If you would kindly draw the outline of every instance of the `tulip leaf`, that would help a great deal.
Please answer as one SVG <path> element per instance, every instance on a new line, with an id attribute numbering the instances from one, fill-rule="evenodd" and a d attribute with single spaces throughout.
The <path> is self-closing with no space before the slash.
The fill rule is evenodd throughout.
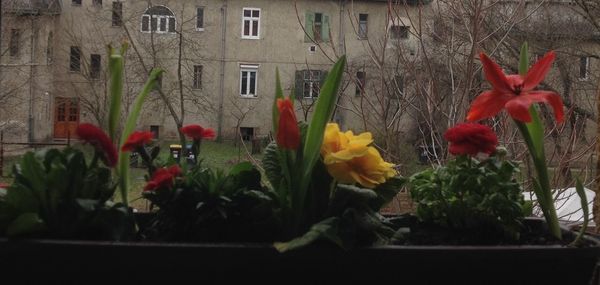
<path id="1" fill-rule="evenodd" d="M 528 46 L 528 42 L 524 42 L 521 47 L 520 52 L 519 70 L 519 74 L 523 76 L 527 74 L 529 66 Z"/>
<path id="2" fill-rule="evenodd" d="M 110 87 L 111 100 L 109 114 L 109 124 L 108 128 L 110 137 L 113 142 L 116 142 L 116 132 L 120 119 L 121 106 L 123 87 L 123 77 L 124 61 L 123 57 L 126 49 L 126 45 L 123 45 L 119 53 L 113 47 L 109 47 L 110 52 L 109 59 Z"/>
<path id="3" fill-rule="evenodd" d="M 323 139 L 326 126 L 333 114 L 338 96 L 338 92 L 345 67 L 346 61 L 346 57 L 342 56 L 336 63 L 327 77 L 321 90 L 309 125 L 304 143 L 303 156 L 303 171 L 301 181 L 300 191 L 305 194 L 307 188 L 311 178 L 313 168 L 320 155 L 320 150 Z M 299 205 L 303 205 L 303 201 L 300 201 Z M 303 195 L 299 195 L 304 199 Z"/>
<path id="4" fill-rule="evenodd" d="M 343 248 L 343 241 L 339 238 L 337 234 L 340 220 L 336 217 L 331 217 L 313 225 L 308 232 L 301 236 L 290 241 L 286 242 L 278 242 L 274 243 L 274 247 L 280 252 L 286 252 L 304 247 L 318 240 L 325 239 L 333 242 Z"/>
<path id="5" fill-rule="evenodd" d="M 276 134 L 278 129 L 279 117 L 279 111 L 277 105 L 277 100 L 280 99 L 284 99 L 283 91 L 281 85 L 279 70 L 277 67 L 276 72 L 276 92 L 272 108 L 273 131 L 274 134 Z"/>
<path id="6" fill-rule="evenodd" d="M 583 186 L 579 178 L 577 178 L 576 181 L 576 191 L 579 197 L 581 202 L 581 206 L 583 213 L 583 222 L 579 231 L 579 233 L 576 238 L 573 242 L 572 244 L 576 246 L 580 245 L 582 242 L 583 235 L 585 234 L 589 223 L 589 209 L 588 202 L 584 187 Z"/>
<path id="7" fill-rule="evenodd" d="M 153 69 L 141 92 L 137 96 L 127 118 L 126 124 L 121 137 L 119 147 L 123 145 L 129 136 L 134 130 L 144 102 L 149 93 L 153 90 L 159 77 L 164 72 L 160 69 Z M 121 152 L 119 154 L 119 165 L 118 169 L 119 173 L 119 182 L 121 193 L 121 198 L 124 205 L 128 206 L 128 200 L 127 191 L 128 193 L 130 157 L 128 152 Z"/>

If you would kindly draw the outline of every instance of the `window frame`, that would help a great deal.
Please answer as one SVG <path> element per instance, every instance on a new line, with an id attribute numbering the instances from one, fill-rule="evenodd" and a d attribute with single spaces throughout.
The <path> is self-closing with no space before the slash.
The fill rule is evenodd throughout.
<path id="1" fill-rule="evenodd" d="M 365 90 L 366 82 L 366 72 L 363 70 L 359 71 L 357 71 L 355 75 L 356 77 L 355 96 L 357 97 L 363 95 Z"/>
<path id="2" fill-rule="evenodd" d="M 202 81 L 203 65 L 194 65 L 193 68 L 193 76 L 192 89 L 195 90 L 201 90 L 202 88 Z M 200 70 L 199 71 L 199 72 L 196 71 Z"/>
<path id="3" fill-rule="evenodd" d="M 302 70 L 302 99 L 317 99 L 320 93 L 321 83 L 322 70 L 312 70 L 308 69 L 306 70 Z M 306 88 L 307 84 L 309 85 L 308 96 L 306 96 Z"/>
<path id="4" fill-rule="evenodd" d="M 102 56 L 99 54 L 90 54 L 90 62 L 89 77 L 92 79 L 96 79 L 94 80 L 100 79 L 102 70 L 102 63 L 101 65 L 102 60 Z M 95 62 L 94 58 L 96 58 L 97 56 L 97 61 L 98 65 L 97 66 L 97 71 L 95 68 L 94 62 Z"/>
<path id="5" fill-rule="evenodd" d="M 81 63 L 82 51 L 80 46 L 70 46 L 69 61 L 69 72 L 76 73 L 80 73 L 81 71 Z M 75 55 L 74 50 L 78 50 L 77 55 L 78 55 L 76 60 L 78 61 L 77 68 L 73 68 L 75 67 L 74 62 L 75 57 L 73 56 Z"/>
<path id="6" fill-rule="evenodd" d="M 402 40 L 406 40 L 410 38 L 410 30 L 411 26 L 407 25 L 397 24 L 391 24 L 389 28 L 389 37 L 391 40 L 395 40 L 397 41 Z M 396 33 L 394 32 L 394 28 L 404 29 L 406 30 L 399 34 L 398 33 L 399 37 L 395 37 Z"/>
<path id="7" fill-rule="evenodd" d="M 260 39 L 260 32 L 261 30 L 260 19 L 262 15 L 262 11 L 261 8 L 249 7 L 243 7 L 242 9 L 242 13 L 241 38 L 244 39 Z M 252 35 L 254 30 L 253 29 L 253 21 L 257 21 L 257 27 L 256 36 Z M 248 35 L 245 35 L 245 21 L 249 21 Z M 252 15 L 254 11 L 258 11 L 259 13 L 258 17 L 253 17 L 253 15 Z M 250 16 L 248 17 L 244 15 L 246 10 L 250 11 Z"/>
<path id="8" fill-rule="evenodd" d="M 123 24 L 123 2 L 119 1 L 114 1 L 112 2 L 111 13 L 111 25 L 114 27 L 121 27 Z M 118 6 L 118 10 L 117 12 L 117 8 Z"/>
<path id="9" fill-rule="evenodd" d="M 360 40 L 364 40 L 368 39 L 368 14 L 364 13 L 359 13 L 358 20 L 358 39 Z M 365 20 L 361 20 L 361 16 L 365 15 Z M 364 23 L 364 32 L 361 28 Z"/>
<path id="10" fill-rule="evenodd" d="M 150 7 L 145 10 L 141 17 L 140 26 L 140 32 L 145 33 L 168 34 L 176 34 L 177 22 L 176 17 L 172 10 L 166 6 L 162 5 L 156 5 L 151 7 Z M 155 7 L 163 7 L 167 9 L 172 15 L 159 15 L 148 13 L 146 12 Z M 148 22 L 148 30 L 143 29 L 146 17 L 148 19 L 147 24 Z M 161 30 L 161 24 L 164 19 L 165 30 Z M 153 19 L 156 19 L 156 29 L 153 29 Z M 173 26 L 173 31 L 170 30 L 171 26 Z M 174 21 L 173 25 L 170 24 Z"/>
<path id="11" fill-rule="evenodd" d="M 82 6 L 82 0 L 71 0 L 71 5 L 74 6 Z"/>
<path id="12" fill-rule="evenodd" d="M 196 8 L 196 31 L 203 31 L 205 30 L 204 25 L 204 13 L 205 7 L 203 6 L 199 6 L 197 7 Z M 200 9 L 202 12 L 202 21 L 200 22 L 198 17 L 200 13 L 199 14 Z M 200 24 L 202 25 L 199 25 Z"/>
<path id="13" fill-rule="evenodd" d="M 581 81 L 586 81 L 590 79 L 591 63 L 591 57 L 587 56 L 583 56 L 579 57 L 579 70 L 578 79 Z M 584 66 L 582 66 L 583 60 L 585 60 Z M 584 72 L 583 77 L 582 74 L 582 67 Z"/>
<path id="14" fill-rule="evenodd" d="M 258 96 L 258 75 L 259 65 L 255 65 L 244 64 L 240 65 L 239 82 L 239 93 L 242 98 L 257 98 Z M 255 80 L 254 85 L 254 94 L 249 93 L 250 89 L 251 81 L 250 71 L 255 73 L 254 80 Z M 244 71 L 248 73 L 246 79 L 246 94 L 244 94 L 242 89 L 243 79 L 243 75 Z"/>
<path id="15" fill-rule="evenodd" d="M 20 41 L 21 35 L 21 30 L 12 28 L 10 31 L 9 51 L 9 55 L 12 57 L 17 57 L 20 55 L 21 43 L 21 39 Z"/>

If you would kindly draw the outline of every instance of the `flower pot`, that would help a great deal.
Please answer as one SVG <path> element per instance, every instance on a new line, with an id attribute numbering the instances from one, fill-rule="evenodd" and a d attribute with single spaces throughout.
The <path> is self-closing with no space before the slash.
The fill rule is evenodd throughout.
<path id="1" fill-rule="evenodd" d="M 596 265 L 600 254 L 600 241 L 590 237 L 593 247 L 577 248 L 561 246 L 393 246 L 371 247 L 345 251 L 323 244 L 284 254 L 279 253 L 269 244 L 192 244 L 174 243 L 65 241 L 61 240 L 12 240 L 0 239 L 0 275 L 5 278 L 16 277 L 20 280 L 39 281 L 59 280 L 85 283 L 110 280 L 129 281 L 162 281 L 187 280 L 208 281 L 208 284 L 235 280 L 310 284 L 330 282 L 341 283 L 351 283 L 396 282 L 400 284 L 590 284 L 591 279 L 597 281 Z"/>

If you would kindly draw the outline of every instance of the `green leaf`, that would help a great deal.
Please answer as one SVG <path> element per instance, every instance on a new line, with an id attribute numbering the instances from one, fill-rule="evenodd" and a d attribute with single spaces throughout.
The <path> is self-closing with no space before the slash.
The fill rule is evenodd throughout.
<path id="1" fill-rule="evenodd" d="M 389 179 L 384 183 L 377 186 L 373 191 L 377 194 L 377 198 L 371 203 L 373 211 L 378 211 L 382 207 L 392 201 L 395 196 L 399 193 L 403 186 L 406 182 L 406 178 L 398 176 Z"/>
<path id="2" fill-rule="evenodd" d="M 112 141 L 116 143 L 116 131 L 120 120 L 121 106 L 123 87 L 123 72 L 124 62 L 123 57 L 125 50 L 125 45 L 122 45 L 123 50 L 118 52 L 113 48 L 109 46 L 109 63 L 110 85 L 110 98 L 111 98 L 109 114 L 109 135 Z"/>
<path id="3" fill-rule="evenodd" d="M 339 218 L 335 217 L 330 217 L 318 223 L 313 225 L 308 232 L 301 236 L 290 241 L 286 242 L 278 242 L 274 243 L 274 247 L 280 252 L 287 252 L 293 250 L 299 249 L 306 246 L 311 244 L 316 241 L 321 239 L 325 239 L 330 241 L 336 244 L 341 247 L 343 247 L 343 241 L 339 238 L 338 234 Z"/>
<path id="4" fill-rule="evenodd" d="M 583 213 L 583 222 L 580 230 L 579 233 L 576 238 L 573 242 L 572 244 L 577 246 L 581 244 L 582 240 L 583 237 L 586 232 L 589 222 L 589 208 L 587 198 L 584 187 L 583 186 L 579 178 L 577 178 L 576 181 L 576 190 L 579 197 L 581 201 L 581 206 Z"/>
<path id="5" fill-rule="evenodd" d="M 265 148 L 263 156 L 262 163 L 266 175 L 271 185 L 274 189 L 278 190 L 280 184 L 283 177 L 278 151 L 278 145 L 274 142 L 272 142 Z"/>
<path id="6" fill-rule="evenodd" d="M 278 130 L 279 112 L 277 104 L 277 100 L 280 99 L 284 99 L 283 91 L 281 86 L 279 70 L 277 67 L 276 72 L 276 92 L 272 108 L 273 131 L 274 134 L 276 134 Z"/>
<path id="7" fill-rule="evenodd" d="M 137 96 L 132 107 L 129 111 L 129 115 L 126 122 L 125 127 L 121 136 L 121 141 L 118 148 L 123 145 L 135 128 L 139 116 L 144 102 L 149 93 L 152 91 L 159 77 L 164 72 L 160 69 L 153 69 L 141 92 Z M 119 182 L 121 193 L 121 198 L 124 205 L 128 206 L 128 195 L 127 195 L 129 184 L 129 177 L 130 157 L 128 152 L 123 152 L 121 151 L 119 155 L 119 165 L 118 169 L 119 175 Z"/>
<path id="8" fill-rule="evenodd" d="M 247 162 L 242 162 L 237 164 L 233 166 L 229 172 L 230 175 L 232 176 L 239 175 L 241 172 L 254 170 L 254 165 L 253 167 L 252 163 L 245 161 Z"/>
<path id="9" fill-rule="evenodd" d="M 6 231 L 7 236 L 16 236 L 28 234 L 37 232 L 42 231 L 46 229 L 44 222 L 40 219 L 37 213 L 32 213 L 30 212 L 22 214 L 15 219 L 7 228 L 7 233 Z"/>
<path id="10" fill-rule="evenodd" d="M 529 66 L 528 46 L 528 42 L 524 42 L 521 47 L 520 52 L 519 70 L 519 74 L 523 76 L 527 74 Z"/>
<path id="11" fill-rule="evenodd" d="M 352 185 L 338 184 L 336 189 L 334 191 L 333 196 L 330 201 L 329 212 L 330 215 L 339 215 L 344 212 L 348 208 L 353 208 L 370 207 L 371 204 L 379 198 L 377 194 L 372 189 L 360 188 Z"/>
<path id="12" fill-rule="evenodd" d="M 303 167 L 304 172 L 302 182 L 307 183 L 309 182 L 313 167 L 320 155 L 320 150 L 322 143 L 326 126 L 331 119 L 337 101 L 339 88 L 343 74 L 347 58 L 343 55 L 333 67 L 328 75 L 319 95 L 308 129 L 304 144 L 303 157 L 304 166 Z"/>

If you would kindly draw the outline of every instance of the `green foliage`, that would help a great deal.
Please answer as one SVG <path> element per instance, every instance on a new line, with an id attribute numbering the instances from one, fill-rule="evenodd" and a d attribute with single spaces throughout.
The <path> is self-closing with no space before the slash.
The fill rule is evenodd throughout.
<path id="1" fill-rule="evenodd" d="M 453 230 L 468 232 L 475 234 L 479 231 L 495 231 L 512 238 L 517 238 L 521 227 L 521 222 L 530 206 L 523 200 L 521 187 L 514 177 L 519 171 L 518 166 L 510 161 L 503 161 L 494 156 L 481 161 L 465 156 L 461 156 L 453 160 L 449 161 L 447 165 L 423 171 L 412 176 L 409 181 L 411 197 L 417 205 L 417 216 L 423 222 L 436 225 Z"/>
<path id="2" fill-rule="evenodd" d="M 270 194 L 266 192 L 261 185 L 261 174 L 252 164 L 245 162 L 234 166 L 228 174 L 199 166 L 195 166 L 182 178 L 176 178 L 174 189 L 163 189 L 156 191 L 148 191 L 143 193 L 144 197 L 158 207 L 155 217 L 147 228 L 142 230 L 142 235 L 148 240 L 173 241 L 211 241 L 215 242 L 240 241 L 273 241 L 278 235 L 278 223 L 275 219 L 274 209 L 276 204 Z"/>
<path id="3" fill-rule="evenodd" d="M 31 152 L 25 154 L 21 162 L 13 167 L 14 182 L 5 193 L 0 193 L 0 234 L 11 237 L 22 236 L 30 236 L 52 238 L 125 240 L 129 237 L 133 229 L 133 223 L 130 217 L 128 208 L 122 204 L 114 204 L 108 200 L 114 195 L 115 185 L 111 178 L 111 170 L 98 165 L 95 161 L 88 165 L 82 152 L 71 147 L 61 151 L 54 149 L 35 153 Z"/>

